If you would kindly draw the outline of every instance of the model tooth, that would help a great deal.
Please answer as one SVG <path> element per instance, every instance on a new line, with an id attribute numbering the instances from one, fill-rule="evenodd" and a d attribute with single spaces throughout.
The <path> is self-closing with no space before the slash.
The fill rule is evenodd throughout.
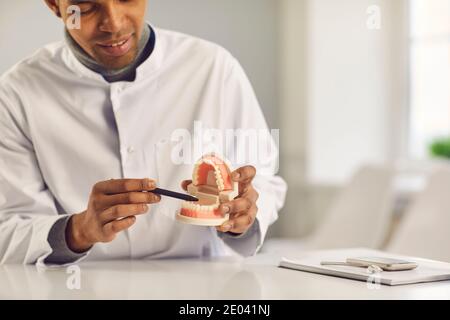
<path id="1" fill-rule="evenodd" d="M 222 176 L 221 171 L 216 171 L 216 182 L 220 191 L 222 191 L 224 188 L 224 181 Z"/>
<path id="2" fill-rule="evenodd" d="M 194 185 L 198 185 L 199 171 L 199 164 L 197 164 L 199 163 L 195 164 L 193 177 L 193 183 Z"/>

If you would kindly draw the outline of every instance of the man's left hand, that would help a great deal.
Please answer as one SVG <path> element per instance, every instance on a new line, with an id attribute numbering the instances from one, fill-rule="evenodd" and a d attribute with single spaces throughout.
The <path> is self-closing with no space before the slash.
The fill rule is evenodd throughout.
<path id="1" fill-rule="evenodd" d="M 221 226 L 217 227 L 217 230 L 221 232 L 230 232 L 236 234 L 244 234 L 252 226 L 255 221 L 258 210 L 256 203 L 259 196 L 258 192 L 253 187 L 252 182 L 256 174 L 256 169 L 252 166 L 246 166 L 236 170 L 232 174 L 232 180 L 239 183 L 239 194 L 237 198 L 227 203 L 222 204 L 220 208 L 221 208 L 222 213 L 230 215 L 230 219 Z"/>

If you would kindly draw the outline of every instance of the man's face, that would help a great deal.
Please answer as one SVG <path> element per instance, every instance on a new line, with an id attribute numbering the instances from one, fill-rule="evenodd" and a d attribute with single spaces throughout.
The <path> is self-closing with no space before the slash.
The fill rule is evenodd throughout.
<path id="1" fill-rule="evenodd" d="M 125 67 L 134 61 L 138 52 L 138 44 L 142 34 L 147 6 L 147 0 L 60 0 L 57 2 L 63 22 L 71 15 L 67 13 L 67 8 L 72 5 L 78 5 L 81 11 L 81 29 L 76 29 L 68 30 L 73 39 L 94 59 L 100 64 L 106 68 L 111 69 L 119 69 Z"/>

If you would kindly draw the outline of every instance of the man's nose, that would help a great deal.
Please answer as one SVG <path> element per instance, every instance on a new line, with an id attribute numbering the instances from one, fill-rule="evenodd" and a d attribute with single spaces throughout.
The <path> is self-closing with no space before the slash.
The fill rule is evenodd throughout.
<path id="1" fill-rule="evenodd" d="M 105 8 L 101 17 L 100 27 L 100 31 L 104 32 L 113 33 L 118 33 L 122 28 L 122 27 L 124 16 L 118 9 L 113 6 L 115 5 L 110 5 Z"/>

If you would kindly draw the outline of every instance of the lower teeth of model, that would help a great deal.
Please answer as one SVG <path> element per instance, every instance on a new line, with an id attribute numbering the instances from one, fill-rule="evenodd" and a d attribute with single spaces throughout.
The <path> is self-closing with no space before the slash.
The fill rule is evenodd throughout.
<path id="1" fill-rule="evenodd" d="M 218 208 L 218 206 L 203 206 L 190 203 L 185 203 L 185 208 L 198 211 L 210 211 L 214 210 Z"/>

